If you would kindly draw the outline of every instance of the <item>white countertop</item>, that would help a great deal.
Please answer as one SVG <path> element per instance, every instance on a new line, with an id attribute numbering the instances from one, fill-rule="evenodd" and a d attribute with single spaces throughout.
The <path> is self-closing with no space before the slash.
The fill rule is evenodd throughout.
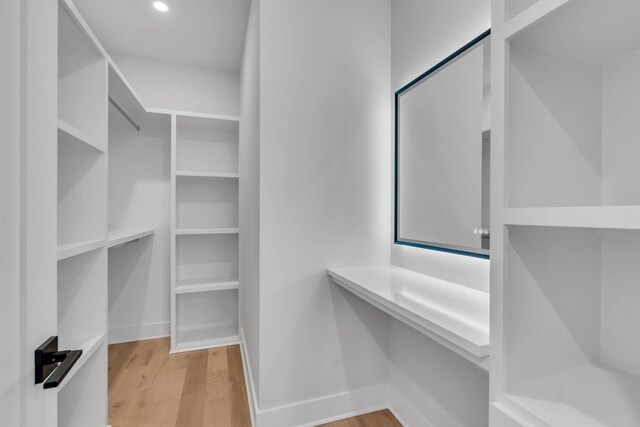
<path id="1" fill-rule="evenodd" d="M 328 269 L 328 273 L 334 282 L 407 324 L 422 332 L 482 367 L 488 370 L 488 360 L 484 360 L 489 354 L 489 323 L 490 319 L 489 294 L 392 265 L 334 268 Z"/>

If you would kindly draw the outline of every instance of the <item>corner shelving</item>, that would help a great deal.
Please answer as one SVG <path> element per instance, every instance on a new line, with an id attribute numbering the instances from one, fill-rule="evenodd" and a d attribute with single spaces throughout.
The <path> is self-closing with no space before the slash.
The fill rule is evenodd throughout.
<path id="1" fill-rule="evenodd" d="M 171 199 L 171 236 L 172 321 L 171 328 L 172 352 L 186 351 L 214 347 L 238 342 L 238 243 L 239 225 L 238 122 L 237 118 L 203 117 L 172 114 Z"/>
<path id="2" fill-rule="evenodd" d="M 632 95 L 640 91 L 640 31 L 635 18 L 640 15 L 640 2 L 629 0 L 537 0 L 516 1 L 517 14 L 508 0 L 493 0 L 494 79 L 493 84 L 493 160 L 497 166 L 493 183 L 492 246 L 492 340 L 491 411 L 496 420 L 510 419 L 502 425 L 545 426 L 628 427 L 640 425 L 640 345 L 637 339 L 640 322 L 637 302 L 640 298 L 640 174 L 636 160 L 640 155 L 640 146 L 636 142 L 640 129 L 640 98 Z"/>

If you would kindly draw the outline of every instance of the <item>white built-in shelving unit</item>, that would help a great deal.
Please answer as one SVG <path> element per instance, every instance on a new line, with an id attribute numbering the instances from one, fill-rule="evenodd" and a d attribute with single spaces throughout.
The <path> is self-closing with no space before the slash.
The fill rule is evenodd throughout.
<path id="1" fill-rule="evenodd" d="M 633 0 L 553 0 L 523 1 L 493 0 L 493 132 L 492 221 L 492 357 L 491 378 L 492 426 L 606 426 L 627 427 L 640 425 L 640 273 L 640 135 L 640 25 L 640 2 Z"/>
<path id="2" fill-rule="evenodd" d="M 58 247 L 57 306 L 59 349 L 83 350 L 82 355 L 57 390 L 58 400 L 58 425 L 71 426 L 106 425 L 107 373 L 107 250 L 105 246 L 107 230 L 107 61 L 95 47 L 64 4 L 59 4 L 58 94 L 57 225 Z"/>
<path id="3" fill-rule="evenodd" d="M 238 234 L 239 178 L 238 169 L 239 119 L 234 117 L 179 114 L 173 113 L 172 120 L 171 179 L 171 231 L 172 322 L 171 327 L 172 351 L 176 352 L 220 346 L 238 342 Z"/>

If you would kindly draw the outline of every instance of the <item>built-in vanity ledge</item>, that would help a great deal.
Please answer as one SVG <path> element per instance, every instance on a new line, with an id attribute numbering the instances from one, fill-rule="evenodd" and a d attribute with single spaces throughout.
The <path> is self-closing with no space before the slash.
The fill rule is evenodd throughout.
<path id="1" fill-rule="evenodd" d="M 489 294 L 392 265 L 334 268 L 328 269 L 328 274 L 334 282 L 397 319 L 436 341 L 487 371 L 489 366 L 490 309 Z"/>

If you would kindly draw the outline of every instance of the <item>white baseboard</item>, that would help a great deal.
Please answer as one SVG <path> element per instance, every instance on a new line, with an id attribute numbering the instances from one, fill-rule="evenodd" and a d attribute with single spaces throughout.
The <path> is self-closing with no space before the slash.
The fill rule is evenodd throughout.
<path id="1" fill-rule="evenodd" d="M 108 340 L 109 344 L 114 344 L 135 341 L 166 337 L 170 335 L 170 321 L 158 322 L 134 325 L 110 326 L 108 332 Z"/>
<path id="2" fill-rule="evenodd" d="M 285 426 L 310 427 L 387 408 L 387 384 L 382 384 L 360 389 L 317 398 L 268 409 L 257 411 L 257 427 L 280 427 Z"/>
<path id="3" fill-rule="evenodd" d="M 239 328 L 240 332 L 240 345 L 243 367 L 245 382 L 249 404 L 250 414 L 252 425 L 254 427 L 256 426 L 257 396 L 250 364 L 243 328 Z"/>
<path id="4" fill-rule="evenodd" d="M 388 386 L 388 408 L 404 427 L 422 426 L 427 427 L 433 427 L 432 425 L 403 394 L 393 386 Z"/>
<path id="5" fill-rule="evenodd" d="M 259 407 L 245 340 L 243 328 L 240 332 L 241 347 L 247 391 L 253 427 L 310 427 L 388 408 L 387 393 L 387 384 L 382 384 L 360 389 L 293 403 L 263 410 Z"/>

